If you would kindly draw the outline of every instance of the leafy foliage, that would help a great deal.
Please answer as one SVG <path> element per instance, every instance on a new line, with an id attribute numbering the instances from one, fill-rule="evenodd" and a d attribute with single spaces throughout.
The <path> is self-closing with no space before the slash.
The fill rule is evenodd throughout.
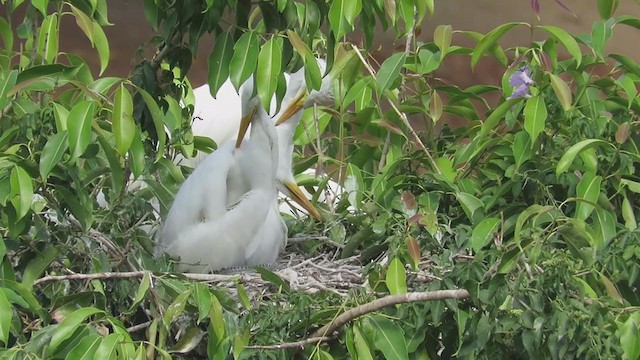
<path id="1" fill-rule="evenodd" d="M 386 293 L 462 288 L 471 292 L 470 300 L 407 304 L 364 315 L 341 329 L 336 339 L 302 350 L 305 356 L 317 358 L 611 358 L 638 359 L 640 338 L 640 232 L 636 215 L 640 210 L 638 65 L 626 56 L 606 53 L 606 44 L 620 25 L 640 29 L 640 19 L 615 15 L 618 0 L 597 1 L 600 16 L 591 33 L 574 36 L 560 27 L 522 23 L 504 23 L 485 35 L 438 26 L 430 43 L 416 42 L 414 32 L 433 10 L 433 0 L 327 1 L 145 1 L 145 18 L 158 34 L 151 42 L 158 49 L 153 58 L 141 60 L 129 78 L 101 77 L 111 57 L 103 27 L 109 26 L 107 0 L 1 1 L 11 15 L 19 6 L 27 9 L 22 24 L 11 24 L 11 16 L 0 21 L 0 203 L 0 359 L 37 358 L 291 358 L 300 349 L 256 350 L 244 346 L 300 340 L 347 309 L 373 300 L 372 291 Z M 174 164 L 173 158 L 213 149 L 216 145 L 191 133 L 192 94 L 187 75 L 201 35 L 214 32 L 217 40 L 209 56 L 209 83 L 213 96 L 228 77 L 236 88 L 254 73 L 261 102 L 284 96 L 284 73 L 304 66 L 308 88 L 319 88 L 323 75 L 312 57 L 326 55 L 336 94 L 335 107 L 307 110 L 295 135 L 295 171 L 323 168 L 347 189 L 334 207 L 320 204 L 329 220 L 324 226 L 297 219 L 288 220 L 291 233 L 320 232 L 338 245 L 337 257 L 359 256 L 369 286 L 352 290 L 346 299 L 326 291 L 320 296 L 294 291 L 276 274 L 262 268 L 260 275 L 272 284 L 272 292 L 251 300 L 239 279 L 233 292 L 171 274 L 173 264 L 167 257 L 153 258 L 153 235 L 158 223 L 154 200 L 165 215 L 176 190 L 191 170 Z M 501 84 L 479 84 L 466 88 L 440 82 L 435 74 L 451 55 L 468 56 L 471 67 L 491 56 L 506 67 Z M 58 52 L 59 24 L 63 16 L 73 16 L 101 60 L 98 78 L 80 56 Z M 394 30 L 405 46 L 377 66 L 370 64 L 367 48 L 359 49 L 347 37 L 357 25 L 364 33 L 365 44 L 371 45 L 377 25 Z M 527 27 L 544 40 L 506 50 L 499 40 L 516 27 Z M 136 276 L 44 282 L 43 275 L 139 271 Z M 525 93 L 515 92 L 509 78 L 528 69 Z M 317 187 L 316 202 L 328 180 L 299 176 L 300 185 Z M 321 242 L 310 241 L 297 248 L 308 255 L 330 250 Z M 413 270 L 428 267 L 434 278 L 430 283 L 419 282 Z M 455 45 L 459 35 L 477 40 L 473 49 Z M 445 122 L 451 118 L 467 119 L 467 126 L 451 130 Z M 592 73 L 606 64 L 604 77 Z M 539 13 L 539 3 L 532 0 L 532 12 Z"/>

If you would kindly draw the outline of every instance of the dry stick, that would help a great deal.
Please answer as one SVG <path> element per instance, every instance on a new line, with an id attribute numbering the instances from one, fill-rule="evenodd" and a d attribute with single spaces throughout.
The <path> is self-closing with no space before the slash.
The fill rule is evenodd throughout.
<path id="1" fill-rule="evenodd" d="M 45 276 L 34 281 L 34 286 L 43 283 L 70 280 L 84 280 L 107 279 L 120 279 L 141 278 L 148 272 L 144 271 L 133 271 L 129 272 L 109 272 L 85 274 L 53 275 Z M 176 275 L 175 273 L 152 273 L 153 276 L 158 277 L 162 276 L 177 277 L 182 276 L 189 279 L 198 281 L 217 282 L 233 280 L 233 279 L 240 278 L 240 280 L 249 279 L 241 274 L 224 275 L 220 274 L 210 274 L 184 273 L 180 275 Z"/>
<path id="2" fill-rule="evenodd" d="M 394 111 L 401 119 L 404 124 L 409 130 L 415 141 L 419 146 L 419 147 L 426 155 L 428 160 L 433 168 L 438 174 L 442 175 L 442 172 L 424 144 L 418 136 L 415 130 L 411 125 L 408 120 L 406 114 L 400 111 L 395 102 L 387 97 L 388 102 Z M 353 44 L 351 44 L 353 49 L 359 58 L 374 80 L 376 81 L 375 71 L 371 67 L 366 61 L 362 55 L 357 47 Z"/>
<path id="3" fill-rule="evenodd" d="M 369 313 L 374 312 L 386 307 L 404 303 L 418 302 L 439 300 L 452 299 L 464 299 L 469 297 L 468 291 L 463 289 L 458 290 L 441 290 L 426 292 L 417 292 L 395 295 L 391 295 L 380 298 L 347 311 L 337 317 L 331 322 L 325 325 L 313 333 L 312 337 L 324 337 L 332 333 L 338 328 L 360 316 Z"/>
<path id="4" fill-rule="evenodd" d="M 261 345 L 245 346 L 244 349 L 272 350 L 291 349 L 303 349 L 307 345 L 316 345 L 317 343 L 324 342 L 329 340 L 333 340 L 335 337 L 328 336 L 326 337 L 313 337 L 309 338 L 299 341 L 279 344 L 271 345 Z"/>

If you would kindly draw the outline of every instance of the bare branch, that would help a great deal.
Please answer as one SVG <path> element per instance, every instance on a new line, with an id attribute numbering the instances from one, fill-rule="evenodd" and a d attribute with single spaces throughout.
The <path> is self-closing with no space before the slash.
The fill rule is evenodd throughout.
<path id="1" fill-rule="evenodd" d="M 279 344 L 271 345 L 261 345 L 245 346 L 245 349 L 272 350 L 291 349 L 304 349 L 305 346 L 310 345 L 316 345 L 317 343 L 324 342 L 330 340 L 332 340 L 336 337 L 327 336 L 325 337 L 313 337 L 309 338 L 299 341 Z"/>
<path id="2" fill-rule="evenodd" d="M 462 289 L 458 290 L 442 290 L 426 292 L 417 292 L 395 295 L 390 295 L 370 302 L 349 310 L 342 314 L 336 317 L 333 321 L 314 332 L 313 337 L 324 337 L 333 333 L 338 328 L 360 316 L 369 313 L 374 312 L 386 307 L 404 303 L 418 302 L 451 299 L 464 299 L 469 297 L 468 291 Z"/>

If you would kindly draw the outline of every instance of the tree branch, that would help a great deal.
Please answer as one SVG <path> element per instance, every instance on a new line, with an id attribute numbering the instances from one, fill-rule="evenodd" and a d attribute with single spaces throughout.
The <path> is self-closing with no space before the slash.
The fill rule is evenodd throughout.
<path id="1" fill-rule="evenodd" d="M 298 341 L 272 345 L 262 345 L 244 346 L 245 349 L 271 350 L 294 349 L 298 349 L 302 350 L 305 346 L 310 345 L 315 345 L 318 343 L 323 342 L 334 339 L 334 336 L 323 336 L 321 337 L 312 337 L 302 340 Z"/>
<path id="2" fill-rule="evenodd" d="M 458 290 L 442 290 L 426 292 L 417 292 L 395 295 L 391 295 L 378 299 L 372 301 L 349 310 L 336 317 L 333 321 L 314 332 L 312 337 L 325 337 L 331 334 L 338 328 L 353 320 L 358 317 L 368 313 L 374 312 L 386 307 L 404 303 L 418 302 L 451 299 L 464 299 L 469 297 L 468 291 L 463 289 Z"/>

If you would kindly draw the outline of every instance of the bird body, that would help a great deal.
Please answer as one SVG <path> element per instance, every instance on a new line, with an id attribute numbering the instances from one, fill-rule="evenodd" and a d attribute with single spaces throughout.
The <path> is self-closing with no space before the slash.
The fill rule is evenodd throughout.
<path id="1" fill-rule="evenodd" d="M 160 250 L 181 258 L 180 271 L 213 271 L 226 268 L 268 264 L 274 262 L 286 238 L 286 228 L 280 216 L 269 215 L 277 205 L 277 192 L 275 180 L 278 158 L 278 140 L 274 125 L 264 110 L 253 99 L 243 102 L 243 119 L 252 119 L 251 139 L 237 144 L 229 141 L 208 156 L 204 160 L 185 181 L 178 192 L 165 221 L 160 237 Z"/>

